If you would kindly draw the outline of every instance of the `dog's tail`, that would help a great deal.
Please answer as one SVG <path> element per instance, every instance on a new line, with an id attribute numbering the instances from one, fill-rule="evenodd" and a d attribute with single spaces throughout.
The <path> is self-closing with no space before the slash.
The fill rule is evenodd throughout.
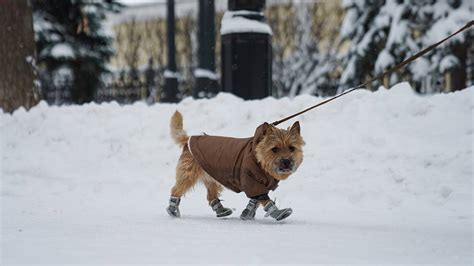
<path id="1" fill-rule="evenodd" d="M 183 128 L 183 119 L 182 115 L 179 111 L 175 111 L 171 119 L 170 127 L 171 135 L 172 139 L 179 145 L 182 147 L 186 144 L 189 138 L 189 137 L 186 132 Z"/>

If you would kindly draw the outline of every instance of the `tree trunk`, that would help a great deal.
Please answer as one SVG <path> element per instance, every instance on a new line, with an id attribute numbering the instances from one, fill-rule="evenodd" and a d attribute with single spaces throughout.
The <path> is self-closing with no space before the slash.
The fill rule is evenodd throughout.
<path id="1" fill-rule="evenodd" d="M 469 37 L 467 33 L 466 36 L 467 41 L 455 44 L 453 48 L 453 54 L 459 59 L 460 65 L 453 70 L 455 71 L 451 71 L 451 76 L 449 92 L 450 91 L 460 90 L 466 88 L 468 83 L 467 78 L 468 74 L 467 72 L 468 68 L 467 63 L 469 42 Z"/>
<path id="2" fill-rule="evenodd" d="M 0 107 L 5 112 L 12 112 L 19 107 L 22 106 L 28 109 L 33 106 L 38 102 L 38 96 L 34 87 L 34 73 L 32 63 L 35 57 L 35 49 L 33 25 L 31 5 L 29 0 L 0 0 L 0 79 Z"/>

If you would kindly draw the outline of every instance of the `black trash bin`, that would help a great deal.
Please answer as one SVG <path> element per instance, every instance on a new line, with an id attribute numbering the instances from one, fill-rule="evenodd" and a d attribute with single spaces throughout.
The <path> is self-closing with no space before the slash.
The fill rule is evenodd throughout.
<path id="1" fill-rule="evenodd" d="M 272 33 L 270 27 L 265 22 L 262 11 L 265 5 L 265 1 L 229 0 L 228 9 L 223 18 L 221 25 L 221 85 L 223 91 L 232 93 L 244 99 L 259 99 L 271 96 L 272 86 L 272 54 L 271 39 Z"/>

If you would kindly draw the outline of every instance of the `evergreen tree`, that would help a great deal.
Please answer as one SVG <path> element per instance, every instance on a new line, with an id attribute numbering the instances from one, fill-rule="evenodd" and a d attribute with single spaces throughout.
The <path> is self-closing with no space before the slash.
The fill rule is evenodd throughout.
<path id="1" fill-rule="evenodd" d="M 350 41 L 350 48 L 343 57 L 344 70 L 341 75 L 340 83 L 343 90 L 361 83 L 371 75 L 377 55 L 374 51 L 380 51 L 384 45 L 383 38 L 386 37 L 386 31 L 382 29 L 374 23 L 375 18 L 379 12 L 385 1 L 381 0 L 346 0 L 343 4 L 346 11 L 346 15 L 341 28 L 341 41 Z"/>
<path id="2" fill-rule="evenodd" d="M 336 86 L 332 74 L 337 73 L 336 68 L 337 55 L 332 47 L 321 50 L 320 45 L 323 37 L 330 43 L 335 43 L 336 34 L 333 38 L 322 31 L 328 24 L 333 25 L 337 23 L 328 23 L 328 18 L 320 15 L 327 13 L 328 8 L 334 8 L 327 3 L 309 2 L 301 2 L 294 5 L 290 3 L 287 8 L 291 8 L 291 20 L 284 22 L 292 26 L 291 31 L 285 32 L 294 38 L 291 39 L 291 53 L 286 56 L 281 56 L 283 47 L 274 41 L 273 50 L 277 56 L 273 61 L 273 78 L 279 96 L 284 95 L 294 96 L 300 94 L 310 94 L 322 96 L 334 94 Z"/>
<path id="3" fill-rule="evenodd" d="M 425 19 L 421 21 L 417 21 L 417 25 L 423 30 L 419 42 L 421 47 L 426 47 L 440 40 L 453 33 L 473 19 L 474 9 L 474 3 L 470 0 L 437 0 L 432 2 L 431 6 L 419 6 L 419 16 Z M 445 86 L 449 86 L 451 90 L 462 89 L 468 86 L 469 82 L 467 78 L 468 67 L 467 63 L 470 44 L 474 41 L 474 29 L 472 28 L 449 40 L 442 46 L 429 53 L 427 57 L 430 67 L 419 70 L 421 75 L 437 77 L 442 80 L 448 71 L 451 75 L 451 81 L 444 80 Z M 435 79 L 432 83 L 420 88 L 422 92 L 439 92 L 442 88 L 438 85 L 440 81 Z M 425 80 L 420 78 L 416 80 L 420 83 Z"/>
<path id="4" fill-rule="evenodd" d="M 332 74 L 336 72 L 336 54 L 334 49 L 330 48 L 324 52 L 320 51 L 317 37 L 322 37 L 321 29 L 325 24 L 325 19 L 319 18 L 318 22 L 315 21 L 315 17 L 318 13 L 318 9 L 324 10 L 326 4 L 314 3 L 301 3 L 296 6 L 297 22 L 298 27 L 295 35 L 296 37 L 297 49 L 289 59 L 288 69 L 292 74 L 289 96 L 294 96 L 300 94 L 309 94 L 321 96 L 331 95 L 335 93 L 335 89 Z"/>
<path id="5" fill-rule="evenodd" d="M 434 0 L 418 1 L 414 0 L 358 1 L 345 1 L 346 15 L 341 32 L 341 39 L 351 41 L 351 46 L 348 51 L 343 57 L 345 68 L 341 77 L 341 84 L 343 89 L 361 84 L 367 79 L 383 72 L 424 48 L 438 41 L 454 32 L 472 19 L 473 5 L 467 0 Z M 426 92 L 439 91 L 439 80 L 447 70 L 457 69 L 456 73 L 461 74 L 456 80 L 463 80 L 457 85 L 458 89 L 466 87 L 466 61 L 469 34 L 466 32 L 450 40 L 443 46 L 438 48 L 382 81 L 373 84 L 371 88 L 376 88 L 382 84 L 388 86 L 403 80 L 411 80 L 419 92 Z"/>
<path id="6" fill-rule="evenodd" d="M 314 37 L 311 31 L 312 11 L 311 5 L 306 3 L 302 3 L 295 6 L 297 24 L 295 35 L 296 49 L 287 60 L 287 64 L 285 76 L 287 76 L 285 85 L 289 88 L 289 96 L 299 95 L 302 89 L 313 85 L 311 81 L 308 81 L 308 77 L 311 73 L 315 66 L 317 66 L 320 60 L 319 50 Z"/>
<path id="7" fill-rule="evenodd" d="M 114 0 L 89 1 L 85 0 L 33 0 L 35 31 L 35 39 L 37 47 L 39 71 L 44 93 L 48 91 L 51 87 L 63 85 L 57 83 L 69 79 L 71 83 L 70 90 L 66 94 L 71 102 L 79 104 L 92 101 L 96 90 L 101 82 L 101 75 L 107 71 L 106 64 L 113 52 L 111 45 L 111 38 L 107 35 L 102 26 L 107 12 L 118 12 L 122 6 Z"/>

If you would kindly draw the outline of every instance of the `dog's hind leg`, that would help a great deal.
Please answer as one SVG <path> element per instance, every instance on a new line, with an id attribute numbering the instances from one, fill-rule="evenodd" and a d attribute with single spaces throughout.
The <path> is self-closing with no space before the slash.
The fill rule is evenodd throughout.
<path id="1" fill-rule="evenodd" d="M 176 182 L 171 191 L 171 195 L 167 212 L 173 217 L 180 217 L 179 206 L 180 200 L 183 195 L 196 184 L 200 177 L 204 176 L 204 172 L 201 167 L 197 165 L 189 151 L 185 148 L 179 160 L 176 170 Z"/>
<path id="2" fill-rule="evenodd" d="M 220 195 L 223 189 L 223 187 L 209 176 L 206 174 L 202 180 L 207 189 L 207 199 L 209 203 L 209 204 L 216 213 L 217 218 L 218 217 L 224 217 L 228 216 L 232 214 L 232 210 L 228 208 L 223 207 L 223 206 L 219 198 Z"/>
<path id="3" fill-rule="evenodd" d="M 202 169 L 195 161 L 188 149 L 185 147 L 179 159 L 178 164 L 176 168 L 176 182 L 171 191 L 171 195 L 175 197 L 180 197 L 184 195 L 188 190 L 194 186 L 199 179 L 204 175 L 204 171 Z"/>
<path id="4" fill-rule="evenodd" d="M 222 185 L 219 184 L 210 177 L 211 176 L 205 175 L 202 180 L 204 184 L 207 189 L 207 199 L 210 204 L 213 200 L 214 200 L 219 198 L 221 193 L 223 189 Z"/>
<path id="5" fill-rule="evenodd" d="M 187 173 L 180 173 L 182 174 L 177 174 L 176 181 L 176 182 L 171 191 L 171 196 L 176 197 L 181 197 L 194 186 L 199 178 L 200 177 L 193 174 Z"/>

